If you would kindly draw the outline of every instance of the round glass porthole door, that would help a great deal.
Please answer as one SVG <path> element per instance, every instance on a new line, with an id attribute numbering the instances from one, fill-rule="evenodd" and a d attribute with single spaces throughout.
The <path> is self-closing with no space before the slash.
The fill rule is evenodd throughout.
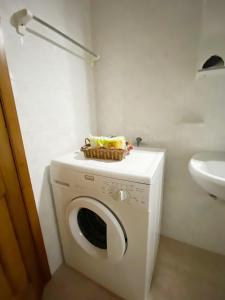
<path id="1" fill-rule="evenodd" d="M 104 258 L 112 262 L 119 261 L 123 256 L 126 250 L 127 240 L 125 231 L 117 217 L 104 205 L 97 200 L 85 197 L 80 197 L 73 200 L 67 207 L 67 219 L 70 230 L 73 237 L 83 250 L 87 252 L 90 255 L 95 257 Z"/>
<path id="2" fill-rule="evenodd" d="M 91 210 L 86 208 L 82 208 L 78 211 L 77 218 L 78 224 L 81 231 L 85 238 L 92 244 L 97 247 L 101 249 L 107 249 L 107 231 L 106 233 L 107 226 L 105 222 L 94 212 Z"/>

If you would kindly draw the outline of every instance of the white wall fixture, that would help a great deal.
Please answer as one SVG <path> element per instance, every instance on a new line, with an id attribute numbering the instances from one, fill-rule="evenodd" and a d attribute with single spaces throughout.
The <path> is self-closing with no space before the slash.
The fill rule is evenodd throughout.
<path id="1" fill-rule="evenodd" d="M 217 55 L 213 55 L 209 57 L 203 65 L 202 68 L 202 70 L 208 70 L 218 68 L 224 68 L 224 60 L 219 56 Z"/>
<path id="2" fill-rule="evenodd" d="M 225 51 L 224 28 L 225 22 L 224 18 L 224 14 L 225 2 L 222 0 L 217 0 L 213 1 L 202 1 L 202 19 L 201 34 L 199 46 L 198 61 L 198 67 L 197 78 L 204 78 L 213 75 L 220 76 L 225 74 L 224 62 L 225 58 Z"/>
<path id="3" fill-rule="evenodd" d="M 215 198 L 219 198 L 225 200 L 225 152 L 202 152 L 194 155 L 191 159 L 189 163 L 189 170 L 193 178 L 196 182 L 199 185 L 212 196 Z"/>
<path id="4" fill-rule="evenodd" d="M 22 35 L 25 35 L 26 29 L 27 24 L 32 20 L 34 20 L 41 24 L 60 35 L 61 36 L 85 51 L 92 59 L 90 62 L 93 63 L 98 60 L 99 60 L 100 56 L 78 42 L 74 39 L 64 33 L 56 28 L 45 21 L 36 16 L 30 11 L 26 9 L 22 9 L 14 14 L 14 18 L 16 22 L 17 32 Z"/>
<path id="5" fill-rule="evenodd" d="M 202 68 L 198 70 L 197 78 L 207 77 L 209 75 L 218 75 L 225 74 L 225 71 L 224 60 L 221 56 L 217 55 L 212 55 L 203 63 Z"/>
<path id="6" fill-rule="evenodd" d="M 225 68 L 223 67 L 219 67 L 221 68 L 211 68 L 208 70 L 199 70 L 196 75 L 196 79 L 200 79 L 209 78 L 216 76 L 218 76 L 219 74 L 219 76 L 223 75 L 224 77 L 225 73 Z"/>

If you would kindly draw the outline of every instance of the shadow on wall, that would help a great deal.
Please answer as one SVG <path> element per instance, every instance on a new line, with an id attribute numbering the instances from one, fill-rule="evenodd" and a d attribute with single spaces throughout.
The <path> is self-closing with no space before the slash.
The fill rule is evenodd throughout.
<path id="1" fill-rule="evenodd" d="M 53 195 L 50 180 L 50 168 L 48 165 L 44 170 L 41 191 L 40 195 L 39 214 L 40 221 L 42 230 L 49 263 L 50 267 L 52 273 L 59 267 L 62 262 L 62 254 L 61 247 L 59 239 L 57 223 L 55 213 L 55 209 L 53 201 Z"/>

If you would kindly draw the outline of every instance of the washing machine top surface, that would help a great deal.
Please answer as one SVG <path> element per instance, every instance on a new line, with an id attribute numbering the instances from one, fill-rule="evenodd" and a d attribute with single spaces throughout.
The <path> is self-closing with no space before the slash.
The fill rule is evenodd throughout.
<path id="1" fill-rule="evenodd" d="M 114 178 L 147 184 L 151 184 L 153 180 L 154 175 L 160 163 L 165 157 L 165 150 L 161 149 L 147 148 L 133 149 L 130 154 L 126 156 L 126 158 L 121 161 L 90 159 L 85 158 L 82 152 L 79 151 L 67 154 L 56 159 L 52 160 L 52 165 L 56 165 L 61 166 L 72 168 L 79 172 L 84 172 L 97 175 Z"/>

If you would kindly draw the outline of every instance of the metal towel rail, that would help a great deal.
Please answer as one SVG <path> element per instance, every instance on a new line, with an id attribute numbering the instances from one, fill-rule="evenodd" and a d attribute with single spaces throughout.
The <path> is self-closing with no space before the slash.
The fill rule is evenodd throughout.
<path id="1" fill-rule="evenodd" d="M 22 35 L 24 35 L 25 34 L 26 26 L 32 19 L 43 25 L 52 30 L 63 37 L 82 49 L 91 56 L 93 57 L 93 61 L 95 61 L 99 59 L 101 57 L 95 53 L 91 50 L 84 46 L 78 42 L 61 31 L 57 29 L 43 20 L 36 16 L 28 10 L 26 8 L 15 13 L 15 17 L 17 26 L 17 31 Z"/>

